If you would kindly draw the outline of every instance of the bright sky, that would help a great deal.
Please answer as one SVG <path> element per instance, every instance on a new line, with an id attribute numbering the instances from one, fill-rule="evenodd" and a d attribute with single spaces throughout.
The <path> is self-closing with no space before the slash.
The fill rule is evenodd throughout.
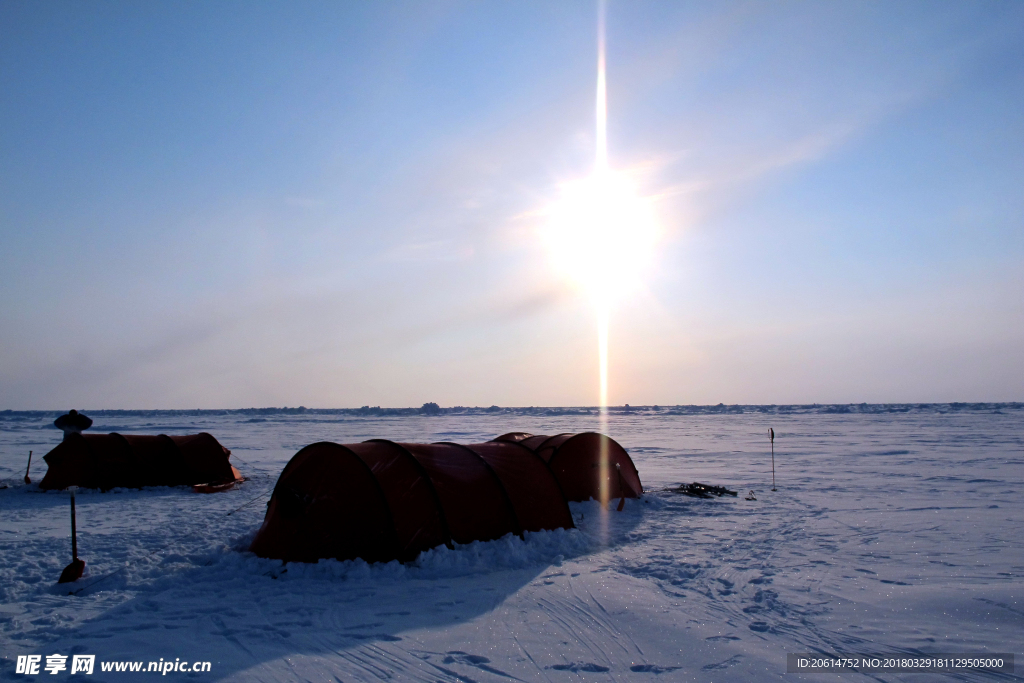
<path id="1" fill-rule="evenodd" d="M 590 301 L 555 267 L 542 238 L 546 211 L 567 185 L 591 173 L 595 152 L 596 6 L 594 2 L 10 2 L 0 3 L 0 409 L 247 407 L 251 406 L 596 405 L 598 390 L 596 323 Z M 611 0 L 607 20 L 608 166 L 625 175 L 653 205 L 661 236 L 642 283 L 610 311 L 609 398 L 611 404 L 769 403 L 1024 400 L 1024 2 L 629 2 Z"/>

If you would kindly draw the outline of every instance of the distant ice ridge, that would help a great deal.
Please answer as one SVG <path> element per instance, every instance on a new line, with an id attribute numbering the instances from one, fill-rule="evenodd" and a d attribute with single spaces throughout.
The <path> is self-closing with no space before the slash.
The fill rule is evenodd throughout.
<path id="1" fill-rule="evenodd" d="M 247 423 L 261 423 L 273 418 L 285 418 L 290 421 L 319 420 L 330 417 L 432 417 L 449 415 L 456 416 L 578 416 L 597 415 L 599 409 L 595 406 L 507 407 L 468 407 L 464 406 L 440 407 L 426 411 L 422 408 L 394 408 L 364 406 L 360 408 L 308 408 L 302 406 L 231 409 L 160 410 L 85 410 L 90 416 L 112 418 L 125 417 L 160 418 L 177 417 L 181 418 L 235 416 Z M 612 406 L 607 409 L 614 415 L 692 415 L 752 413 L 790 415 L 819 414 L 961 413 L 1015 411 L 1024 410 L 1024 402 L 953 402 L 949 403 L 750 404 Z M 30 426 L 38 428 L 55 428 L 49 423 L 64 410 L 41 411 L 37 410 L 19 411 L 7 409 L 0 412 L 0 429 L 41 420 L 47 424 Z M 103 425 L 98 425 L 92 431 L 103 432 Z"/>

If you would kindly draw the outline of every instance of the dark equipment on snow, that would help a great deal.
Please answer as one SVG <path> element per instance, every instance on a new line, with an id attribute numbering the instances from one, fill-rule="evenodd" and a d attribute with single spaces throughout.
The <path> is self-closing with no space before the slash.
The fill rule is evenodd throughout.
<path id="1" fill-rule="evenodd" d="M 76 516 L 75 507 L 75 496 L 76 486 L 69 487 L 70 493 L 71 515 L 71 527 L 72 549 L 73 560 L 69 565 L 65 567 L 60 576 L 58 583 L 67 583 L 77 581 L 83 574 L 86 562 L 78 557 L 77 552 Z"/>
<path id="2" fill-rule="evenodd" d="M 24 479 L 25 484 L 31 484 L 31 480 L 29 476 L 29 472 L 31 465 L 32 455 L 33 451 L 30 450 L 28 458 L 28 462 Z"/>
<path id="3" fill-rule="evenodd" d="M 735 497 L 738 495 L 736 491 L 729 490 L 721 486 L 709 485 L 696 482 L 689 484 L 683 484 L 675 488 L 665 489 L 667 491 L 681 494 L 693 497 L 704 498 L 720 497 L 726 495 Z"/>
<path id="4" fill-rule="evenodd" d="M 76 486 L 106 490 L 117 487 L 138 488 L 149 486 L 171 486 L 192 485 L 197 492 L 224 490 L 242 480 L 240 473 L 229 463 L 230 451 L 225 448 L 210 434 L 204 432 L 187 436 L 99 434 L 68 433 L 63 441 L 43 457 L 50 467 L 38 487 L 45 490 Z"/>
<path id="5" fill-rule="evenodd" d="M 773 484 L 772 491 L 777 491 L 775 484 L 775 477 L 774 454 L 774 437 L 775 437 L 773 428 L 769 428 L 769 433 L 771 445 L 772 467 L 773 480 Z"/>

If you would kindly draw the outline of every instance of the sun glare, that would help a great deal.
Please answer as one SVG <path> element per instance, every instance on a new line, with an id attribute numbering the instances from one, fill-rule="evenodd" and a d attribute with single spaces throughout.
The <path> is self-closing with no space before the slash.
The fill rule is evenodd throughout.
<path id="1" fill-rule="evenodd" d="M 600 309 L 609 307 L 624 295 L 634 290 L 651 264 L 657 235 L 657 226 L 651 201 L 640 197 L 626 176 L 600 167 L 591 177 L 562 185 L 560 199 L 549 208 L 543 236 L 551 258 L 556 268 L 589 295 Z"/>
<path id="2" fill-rule="evenodd" d="M 606 321 L 611 305 L 636 287 L 651 261 L 658 232 L 651 201 L 640 196 L 628 176 L 611 170 L 608 163 L 607 124 L 607 91 L 605 57 L 605 0 L 598 0 L 598 48 L 595 119 L 596 127 L 595 167 L 591 177 L 563 184 L 561 196 L 549 209 L 543 232 L 543 238 L 555 267 L 589 295 L 598 312 L 598 318 Z"/>

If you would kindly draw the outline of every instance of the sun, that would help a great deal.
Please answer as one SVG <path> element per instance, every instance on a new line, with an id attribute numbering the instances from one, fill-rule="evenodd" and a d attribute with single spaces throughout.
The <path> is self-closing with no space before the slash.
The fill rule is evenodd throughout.
<path id="1" fill-rule="evenodd" d="M 554 267 L 588 295 L 599 309 L 607 309 L 637 288 L 651 267 L 658 237 L 658 227 L 651 199 L 642 197 L 626 175 L 600 166 L 591 176 L 561 185 L 559 198 L 548 207 L 542 229 L 542 238 Z"/>
<path id="2" fill-rule="evenodd" d="M 651 266 L 658 236 L 658 228 L 651 200 L 641 196 L 627 175 L 613 171 L 608 164 L 607 121 L 607 90 L 605 60 L 605 28 L 606 2 L 598 2 L 598 50 L 595 117 L 595 164 L 593 173 L 587 178 L 562 185 L 559 199 L 549 206 L 542 230 L 542 237 L 555 268 L 587 293 L 597 310 L 603 340 L 607 335 L 607 318 L 612 305 L 637 288 L 642 277 Z"/>

